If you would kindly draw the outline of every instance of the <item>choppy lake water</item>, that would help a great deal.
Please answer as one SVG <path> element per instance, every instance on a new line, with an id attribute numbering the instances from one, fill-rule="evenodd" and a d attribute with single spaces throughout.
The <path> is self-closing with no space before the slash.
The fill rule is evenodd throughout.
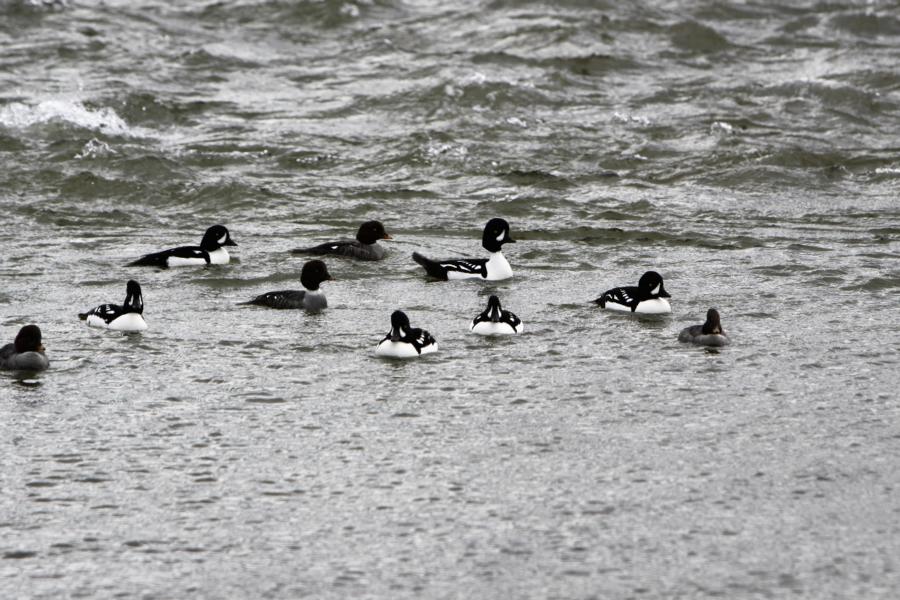
<path id="1" fill-rule="evenodd" d="M 52 368 L 32 378 L 0 374 L 0 592 L 2 598 L 895 598 L 900 588 L 900 412 L 898 406 L 900 247 L 900 6 L 895 2 L 428 2 L 360 1 L 0 2 L 0 344 L 30 321 L 41 325 Z M 335 280 L 323 285 L 331 307 L 319 316 L 235 306 L 261 292 L 298 286 L 302 261 L 287 250 L 351 234 L 367 219 L 380 219 L 395 238 L 382 264 L 326 259 Z M 503 283 L 431 283 L 409 256 L 414 249 L 435 257 L 479 255 L 480 227 L 495 215 L 508 219 L 517 242 L 505 251 L 517 275 Z M 123 266 L 143 253 L 197 241 L 213 223 L 225 223 L 239 245 L 230 266 L 162 271 Z M 662 272 L 675 311 L 670 318 L 648 320 L 604 314 L 588 302 L 615 285 L 633 285 L 648 268 Z M 131 276 L 143 284 L 149 332 L 132 336 L 87 329 L 76 314 L 104 302 L 121 302 Z M 437 337 L 441 351 L 416 362 L 383 361 L 371 354 L 397 307 Z M 466 325 L 493 292 L 524 320 L 527 334 L 512 340 L 474 339 Z M 719 352 L 684 346 L 676 334 L 716 306 L 735 342 Z"/>

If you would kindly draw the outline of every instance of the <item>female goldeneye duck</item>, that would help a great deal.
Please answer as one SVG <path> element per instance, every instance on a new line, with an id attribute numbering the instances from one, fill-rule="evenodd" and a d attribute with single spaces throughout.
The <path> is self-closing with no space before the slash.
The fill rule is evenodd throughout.
<path id="1" fill-rule="evenodd" d="M 229 254 L 224 246 L 238 246 L 230 237 L 228 229 L 221 225 L 215 225 L 207 229 L 201 241 L 200 246 L 186 246 L 174 248 L 146 255 L 128 264 L 127 266 L 153 266 L 161 268 L 184 266 L 217 265 L 228 264 L 230 260 Z"/>
<path id="2" fill-rule="evenodd" d="M 707 313 L 706 320 L 702 325 L 694 325 L 683 329 L 679 335 L 679 341 L 709 346 L 723 346 L 730 343 L 727 333 L 721 325 L 719 312 L 716 309 L 710 308 Z"/>
<path id="3" fill-rule="evenodd" d="M 332 279 L 324 262 L 320 260 L 312 260 L 303 265 L 300 280 L 305 290 L 290 290 L 270 292 L 261 295 L 247 302 L 239 303 L 239 305 L 256 305 L 279 309 L 304 309 L 308 311 L 318 311 L 327 307 L 326 297 L 319 287 L 322 282 Z"/>
<path id="4" fill-rule="evenodd" d="M 394 239 L 386 232 L 382 223 L 378 221 L 367 221 L 360 226 L 355 240 L 342 240 L 322 244 L 308 248 L 300 248 L 292 250 L 293 254 L 335 255 L 352 257 L 360 260 L 373 261 L 382 260 L 386 255 L 386 250 L 376 242 L 380 240 L 389 240 Z"/>
<path id="5" fill-rule="evenodd" d="M 377 356 L 399 358 L 409 358 L 431 353 L 437 351 L 437 342 L 428 331 L 417 328 L 411 328 L 409 320 L 406 314 L 398 310 L 391 315 L 391 329 L 381 342 L 377 346 L 375 352 Z"/>
<path id="6" fill-rule="evenodd" d="M 0 368 L 14 370 L 39 371 L 47 369 L 49 365 L 49 361 L 45 354 L 45 349 L 42 343 L 40 327 L 32 324 L 21 328 L 16 337 L 14 343 L 7 344 L 0 348 Z"/>
<path id="7" fill-rule="evenodd" d="M 147 325 L 142 316 L 143 308 L 142 294 L 140 285 L 135 280 L 128 280 L 126 288 L 126 297 L 123 305 L 105 304 L 92 309 L 84 313 L 79 313 L 79 318 L 86 321 L 87 326 L 106 328 L 117 331 L 142 331 L 147 329 Z"/>
<path id="8" fill-rule="evenodd" d="M 486 259 L 453 259 L 441 261 L 434 261 L 416 252 L 412 256 L 417 263 L 424 267 L 428 275 L 441 280 L 478 279 L 495 281 L 509 278 L 513 276 L 513 272 L 502 252 L 502 245 L 506 243 L 516 243 L 510 236 L 508 223 L 502 218 L 493 218 L 486 225 L 483 232 L 482 245 L 490 253 L 490 257 Z"/>
<path id="9" fill-rule="evenodd" d="M 662 277 L 656 271 L 648 271 L 641 276 L 637 286 L 619 287 L 607 291 L 594 301 L 602 308 L 616 311 L 643 314 L 671 314 L 671 307 L 667 299 L 671 296 L 664 290 Z"/>
<path id="10" fill-rule="evenodd" d="M 499 298 L 495 295 L 489 297 L 487 308 L 484 311 L 474 318 L 470 327 L 470 332 L 482 335 L 512 335 L 521 334 L 523 327 L 521 320 L 516 315 L 509 311 L 502 309 Z"/>

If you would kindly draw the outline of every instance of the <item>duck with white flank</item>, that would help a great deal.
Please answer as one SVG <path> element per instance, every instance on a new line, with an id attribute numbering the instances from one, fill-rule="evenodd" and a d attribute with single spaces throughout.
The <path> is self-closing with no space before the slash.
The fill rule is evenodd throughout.
<path id="1" fill-rule="evenodd" d="M 221 225 L 215 225 L 208 228 L 201 241 L 200 246 L 186 246 L 174 248 L 146 255 L 128 264 L 127 266 L 153 266 L 161 268 L 184 266 L 220 265 L 229 263 L 230 257 L 224 246 L 238 246 L 231 238 L 227 228 Z"/>
<path id="2" fill-rule="evenodd" d="M 487 308 L 484 311 L 474 318 L 470 327 L 470 332 L 482 335 L 513 335 L 520 334 L 523 330 L 523 325 L 520 319 L 514 314 L 507 310 L 503 310 L 499 299 L 495 294 L 489 297 Z"/>
<path id="3" fill-rule="evenodd" d="M 290 290 L 270 292 L 261 295 L 247 302 L 239 303 L 239 305 L 256 305 L 279 309 L 304 309 L 308 311 L 318 311 L 327 307 L 327 302 L 324 294 L 320 289 L 320 284 L 332 278 L 327 269 L 326 264 L 319 259 L 306 262 L 302 268 L 300 280 L 305 290 Z"/>
<path id="4" fill-rule="evenodd" d="M 411 328 L 409 320 L 406 314 L 398 310 L 391 314 L 391 329 L 378 345 L 375 352 L 377 356 L 399 358 L 407 358 L 419 356 L 437 351 L 438 347 L 436 341 L 429 332 L 418 328 Z"/>
<path id="5" fill-rule="evenodd" d="M 142 316 L 143 308 L 142 292 L 139 284 L 133 280 L 128 280 L 126 288 L 126 297 L 123 305 L 105 304 L 92 309 L 88 312 L 79 314 L 79 318 L 86 321 L 87 326 L 106 328 L 117 331 L 142 331 L 147 329 L 147 325 Z"/>
<path id="6" fill-rule="evenodd" d="M 354 241 L 346 239 L 322 244 L 312 247 L 303 249 L 299 248 L 290 252 L 294 254 L 332 255 L 345 256 L 361 260 L 370 261 L 382 260 L 387 254 L 385 248 L 377 243 L 378 240 L 389 240 L 394 239 L 386 232 L 382 223 L 378 221 L 370 221 L 363 223 L 359 228 Z"/>
<path id="7" fill-rule="evenodd" d="M 478 279 L 494 281 L 507 279 L 513 276 L 513 272 L 502 252 L 502 244 L 516 242 L 510 236 L 508 223 L 502 218 L 493 218 L 486 225 L 483 232 L 482 245 L 490 253 L 490 257 L 486 259 L 455 259 L 440 261 L 434 261 L 418 253 L 414 252 L 412 256 L 415 261 L 424 267 L 429 276 L 443 280 Z"/>
<path id="8" fill-rule="evenodd" d="M 42 343 L 40 327 L 32 324 L 21 328 L 16 337 L 14 343 L 7 344 L 0 348 L 0 368 L 4 369 L 30 371 L 41 371 L 47 369 L 49 365 L 49 361 L 45 354 L 45 349 Z"/>
<path id="9" fill-rule="evenodd" d="M 679 341 L 709 346 L 722 346 L 727 345 L 730 341 L 724 328 L 722 328 L 718 311 L 714 308 L 710 308 L 707 313 L 706 320 L 702 325 L 694 325 L 683 329 L 679 335 Z"/>
<path id="10" fill-rule="evenodd" d="M 615 311 L 643 314 L 671 314 L 671 307 L 666 298 L 671 298 L 663 286 L 663 280 L 659 273 L 652 271 L 648 271 L 641 276 L 637 286 L 619 287 L 607 291 L 594 301 L 602 308 Z"/>

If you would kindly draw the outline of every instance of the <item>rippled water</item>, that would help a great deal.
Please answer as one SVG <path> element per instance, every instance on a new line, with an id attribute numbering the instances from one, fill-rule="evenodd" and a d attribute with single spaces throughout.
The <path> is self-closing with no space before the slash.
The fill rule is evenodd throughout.
<path id="1" fill-rule="evenodd" d="M 339 597 L 418 598 L 894 598 L 900 585 L 900 417 L 896 396 L 900 322 L 900 145 L 900 6 L 895 2 L 472 2 L 465 3 L 358 1 L 81 2 L 0 1 L 0 343 L 29 321 L 41 325 L 52 369 L 32 378 L 0 374 L 0 594 L 5 598 Z M 351 234 L 367 219 L 380 219 L 395 239 L 383 264 L 329 259 L 328 310 L 319 316 L 234 306 L 260 292 L 299 286 L 300 259 L 287 250 Z M 494 215 L 508 219 L 518 243 L 506 248 L 516 278 L 494 284 L 429 282 L 408 255 L 414 250 L 438 257 L 479 253 L 480 228 Z M 198 241 L 207 225 L 226 223 L 238 245 L 230 266 L 162 271 L 124 267 L 142 253 Z M 662 272 L 674 301 L 672 318 L 647 320 L 603 314 L 588 301 L 652 268 Z M 88 330 L 75 315 L 102 302 L 120 302 L 131 276 L 143 284 L 149 332 L 135 336 Z M 371 353 L 397 307 L 439 338 L 440 352 L 409 364 L 378 360 Z M 527 334 L 515 340 L 473 339 L 465 327 L 493 292 L 524 320 Z M 700 321 L 716 305 L 735 342 L 718 352 L 678 344 L 679 329 Z"/>

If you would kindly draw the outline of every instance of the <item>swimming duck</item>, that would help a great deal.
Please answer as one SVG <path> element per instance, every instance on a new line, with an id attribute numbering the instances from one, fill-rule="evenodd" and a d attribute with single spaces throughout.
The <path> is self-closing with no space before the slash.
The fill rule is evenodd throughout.
<path id="1" fill-rule="evenodd" d="M 607 291 L 594 301 L 602 308 L 616 311 L 643 314 L 666 314 L 671 313 L 671 307 L 666 298 L 671 298 L 663 286 L 663 280 L 659 273 L 652 271 L 648 271 L 641 276 L 637 286 L 619 287 Z"/>
<path id="2" fill-rule="evenodd" d="M 21 328 L 16 337 L 14 343 L 7 344 L 0 348 L 0 368 L 14 370 L 39 371 L 47 369 L 49 365 L 49 361 L 45 354 L 45 349 L 42 343 L 40 329 L 37 325 L 31 324 Z"/>
<path id="3" fill-rule="evenodd" d="M 327 307 L 327 302 L 323 292 L 319 289 L 322 282 L 332 279 L 324 262 L 320 260 L 312 260 L 304 264 L 301 273 L 300 280 L 305 290 L 290 290 L 270 292 L 260 295 L 247 302 L 239 303 L 239 305 L 256 305 L 279 309 L 304 309 L 308 311 L 318 311 Z"/>
<path id="4" fill-rule="evenodd" d="M 709 346 L 723 346 L 731 343 L 724 328 L 722 328 L 718 311 L 714 308 L 710 308 L 707 313 L 706 320 L 702 325 L 694 325 L 683 329 L 679 335 L 679 341 Z"/>
<path id="5" fill-rule="evenodd" d="M 377 346 L 375 352 L 377 356 L 400 358 L 409 358 L 431 353 L 437 351 L 437 342 L 428 331 L 416 328 L 411 328 L 409 320 L 406 314 L 399 310 L 392 313 L 391 318 L 391 329 L 381 342 Z"/>
<path id="6" fill-rule="evenodd" d="M 230 237 L 228 229 L 221 225 L 215 225 L 207 229 L 201 241 L 200 246 L 186 246 L 174 248 L 146 255 L 128 264 L 127 266 L 152 266 L 163 268 L 183 266 L 218 265 L 230 263 L 230 256 L 224 246 L 238 246 Z"/>
<path id="7" fill-rule="evenodd" d="M 509 311 L 502 309 L 499 298 L 495 295 L 491 295 L 488 301 L 487 308 L 481 313 L 473 319 L 470 328 L 471 332 L 481 335 L 513 335 L 520 334 L 523 329 L 523 325 L 520 319 L 516 315 Z"/>
<path id="8" fill-rule="evenodd" d="M 415 261 L 424 267 L 429 276 L 442 280 L 477 279 L 494 281 L 507 279 L 513 276 L 513 272 L 507 260 L 502 253 L 502 245 L 506 243 L 516 243 L 510 236 L 508 222 L 501 218 L 493 218 L 486 225 L 483 231 L 482 245 L 491 255 L 486 259 L 454 259 L 439 261 L 432 260 L 416 252 L 412 256 Z"/>
<path id="9" fill-rule="evenodd" d="M 123 305 L 105 304 L 92 309 L 87 312 L 79 314 L 79 318 L 86 321 L 88 326 L 106 328 L 117 331 L 142 331 L 147 329 L 147 325 L 142 316 L 143 308 L 142 294 L 140 285 L 135 280 L 128 280 L 126 288 L 126 297 Z"/>
<path id="10" fill-rule="evenodd" d="M 373 261 L 382 260 L 386 255 L 386 249 L 377 243 L 378 240 L 389 240 L 393 239 L 385 230 L 383 224 L 378 221 L 367 221 L 359 227 L 355 240 L 340 240 L 333 242 L 325 243 L 312 247 L 292 250 L 292 254 L 307 254 L 322 255 L 331 254 L 349 257 L 367 261 Z"/>

